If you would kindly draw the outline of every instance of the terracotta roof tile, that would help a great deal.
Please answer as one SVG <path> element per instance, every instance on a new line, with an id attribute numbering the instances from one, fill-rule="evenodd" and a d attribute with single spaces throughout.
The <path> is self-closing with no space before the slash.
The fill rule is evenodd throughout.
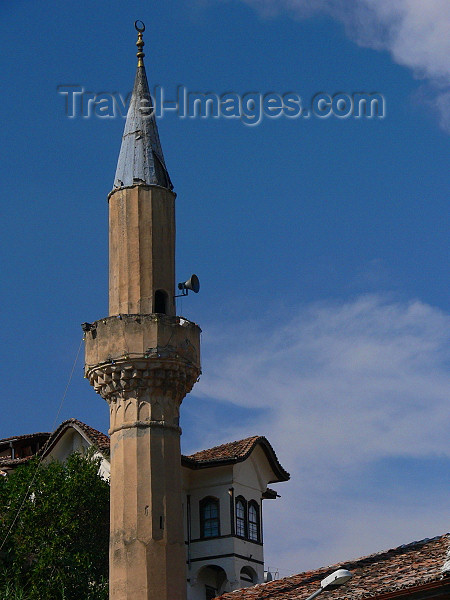
<path id="1" fill-rule="evenodd" d="M 212 448 L 199 451 L 191 455 L 186 456 L 186 458 L 194 460 L 197 462 L 205 461 L 229 459 L 244 457 L 246 457 L 260 439 L 266 439 L 259 436 L 253 436 L 245 439 L 223 444 Z"/>
<path id="2" fill-rule="evenodd" d="M 11 442 L 16 441 L 31 439 L 33 439 L 39 437 L 50 437 L 51 434 L 47 432 L 37 432 L 39 433 L 26 434 L 17 436 L 13 436 L 6 438 L 0 439 L 0 445 Z"/>
<path id="3" fill-rule="evenodd" d="M 428 585 L 445 585 L 450 587 L 450 568 L 449 559 L 450 535 L 446 534 L 442 536 L 413 543 L 351 561 L 303 573 L 264 584 L 257 585 L 221 595 L 219 600 L 303 600 L 319 588 L 321 579 L 339 568 L 344 568 L 353 572 L 353 577 L 347 585 L 326 593 L 329 600 L 359 600 L 383 596 L 405 590 L 405 598 L 412 589 Z"/>
<path id="4" fill-rule="evenodd" d="M 14 467 L 24 463 L 30 460 L 34 455 L 32 456 L 23 457 L 19 458 L 15 458 L 13 459 L 8 457 L 4 458 L 0 458 L 0 467 Z"/>
<path id="5" fill-rule="evenodd" d="M 9 456 L 0 457 L 0 467 L 14 467 L 28 461 L 33 456 L 20 456 L 20 451 L 30 443 L 37 440 L 42 448 L 44 443 L 49 439 L 51 433 L 43 432 L 39 432 L 37 433 L 27 434 L 16 436 L 12 436 L 0 440 L 0 446 L 3 446 L 3 450 L 11 446 L 16 450 L 14 450 L 16 457 L 12 458 Z"/>
<path id="6" fill-rule="evenodd" d="M 98 449 L 105 452 L 109 454 L 110 448 L 110 440 L 109 436 L 91 427 L 76 419 L 70 419 L 70 421 L 78 425 L 85 433 L 95 444 Z"/>
<path id="7" fill-rule="evenodd" d="M 237 462 L 241 462 L 247 458 L 258 444 L 262 447 L 277 478 L 271 482 L 282 481 L 287 481 L 290 476 L 281 465 L 272 447 L 268 441 L 264 436 L 253 436 L 244 439 L 220 445 L 209 449 L 203 450 L 187 456 L 182 456 L 182 465 L 192 468 L 203 468 L 223 464 L 229 464 Z"/>

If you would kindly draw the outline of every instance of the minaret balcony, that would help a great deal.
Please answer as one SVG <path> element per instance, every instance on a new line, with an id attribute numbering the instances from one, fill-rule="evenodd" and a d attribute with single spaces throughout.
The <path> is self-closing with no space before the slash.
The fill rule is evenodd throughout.
<path id="1" fill-rule="evenodd" d="M 114 401 L 118 396 L 135 395 L 137 391 L 150 388 L 157 391 L 170 385 L 172 397 L 180 402 L 186 393 L 190 391 L 201 373 L 200 360 L 200 328 L 194 323 L 185 319 L 161 314 L 149 314 L 147 315 L 122 315 L 104 318 L 91 324 L 89 330 L 85 332 L 86 356 L 85 375 L 98 393 L 108 401 Z"/>

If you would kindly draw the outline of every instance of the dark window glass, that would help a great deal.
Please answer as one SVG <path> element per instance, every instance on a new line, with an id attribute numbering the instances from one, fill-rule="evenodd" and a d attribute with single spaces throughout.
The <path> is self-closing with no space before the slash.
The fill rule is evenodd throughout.
<path id="1" fill-rule="evenodd" d="M 201 537 L 205 538 L 219 536 L 220 534 L 219 505 L 218 499 L 208 498 L 201 502 L 200 512 L 201 516 Z"/>
<path id="2" fill-rule="evenodd" d="M 259 541 L 259 508 L 256 503 L 252 501 L 249 503 L 248 516 L 248 538 L 253 541 Z"/>
<path id="3" fill-rule="evenodd" d="M 245 537 L 246 533 L 245 512 L 245 507 L 243 499 L 238 498 L 236 501 L 236 535 L 241 537 Z"/>

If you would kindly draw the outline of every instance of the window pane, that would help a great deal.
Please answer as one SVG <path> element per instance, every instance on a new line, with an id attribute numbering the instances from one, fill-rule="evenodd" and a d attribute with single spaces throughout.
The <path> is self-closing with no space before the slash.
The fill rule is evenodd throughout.
<path id="1" fill-rule="evenodd" d="M 237 521 L 236 528 L 236 535 L 241 537 L 245 537 L 245 527 L 243 522 L 241 521 Z"/>
<path id="2" fill-rule="evenodd" d="M 248 534 L 249 539 L 254 541 L 258 541 L 259 537 L 258 528 L 259 530 L 258 510 L 254 504 L 250 504 L 249 509 L 249 536 Z"/>
<path id="3" fill-rule="evenodd" d="M 219 535 L 219 527 L 218 520 L 216 519 L 213 519 L 209 520 L 205 520 L 204 527 L 204 536 L 206 537 L 210 537 Z"/>
<path id="4" fill-rule="evenodd" d="M 236 505 L 236 533 L 238 536 L 245 537 L 245 510 L 243 502 L 241 500 L 237 500 Z"/>
<path id="5" fill-rule="evenodd" d="M 218 508 L 216 503 L 210 502 L 205 506 L 204 511 L 204 518 L 206 519 L 217 518 L 218 516 Z"/>
<path id="6" fill-rule="evenodd" d="M 258 541 L 258 534 L 257 525 L 253 524 L 254 523 L 249 523 L 249 539 L 254 541 Z"/>
<path id="7" fill-rule="evenodd" d="M 212 537 L 220 535 L 219 524 L 219 511 L 218 502 L 214 500 L 210 500 L 203 505 L 202 510 L 201 516 L 202 522 L 202 531 L 203 537 Z"/>

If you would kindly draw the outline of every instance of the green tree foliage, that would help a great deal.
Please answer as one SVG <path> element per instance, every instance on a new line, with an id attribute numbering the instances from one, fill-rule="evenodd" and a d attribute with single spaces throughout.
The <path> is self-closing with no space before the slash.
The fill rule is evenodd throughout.
<path id="1" fill-rule="evenodd" d="M 108 596 L 107 583 L 108 567 L 109 511 L 109 484 L 98 475 L 99 463 L 92 455 L 84 456 L 74 452 L 65 463 L 54 462 L 42 464 L 36 472 L 38 464 L 36 459 L 20 467 L 8 477 L 0 477 L 0 544 L 5 537 L 36 473 L 31 489 L 0 556 L 0 599 L 5 600 L 106 600 Z"/>

